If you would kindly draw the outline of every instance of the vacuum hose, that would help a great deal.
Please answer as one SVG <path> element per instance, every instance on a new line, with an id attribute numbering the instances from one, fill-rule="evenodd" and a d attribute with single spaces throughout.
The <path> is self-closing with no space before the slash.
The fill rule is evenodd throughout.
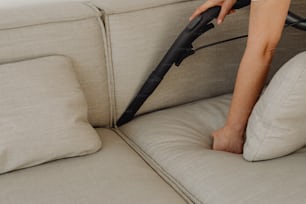
<path id="1" fill-rule="evenodd" d="M 215 26 L 210 22 L 219 15 L 221 9 L 220 5 L 209 9 L 204 12 L 191 21 L 185 28 L 174 42 L 171 47 L 156 68 L 150 75 L 136 96 L 129 105 L 115 125 L 120 126 L 132 120 L 136 113 L 140 108 L 146 100 L 154 91 L 160 83 L 173 64 L 179 66 L 184 59 L 195 53 L 192 44 L 196 39 L 204 33 L 213 28 Z M 304 19 L 293 13 L 289 11 L 286 23 L 288 26 L 292 26 L 298 29 L 306 30 L 306 23 Z M 236 4 L 233 7 L 233 9 L 239 9 L 248 6 L 251 2 L 251 0 L 238 0 Z M 244 37 L 248 35 L 242 36 Z M 238 37 L 237 39 L 242 37 Z"/>

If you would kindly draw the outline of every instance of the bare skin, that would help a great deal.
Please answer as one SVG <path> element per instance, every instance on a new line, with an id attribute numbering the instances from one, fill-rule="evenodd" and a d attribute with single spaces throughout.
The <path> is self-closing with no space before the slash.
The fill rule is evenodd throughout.
<path id="1" fill-rule="evenodd" d="M 225 151 L 240 154 L 243 152 L 244 137 L 248 119 L 257 100 L 263 88 L 269 69 L 273 57 L 274 51 L 278 44 L 283 30 L 285 21 L 289 8 L 291 0 L 253 0 L 251 4 L 249 27 L 249 35 L 246 48 L 242 59 L 239 68 L 234 91 L 229 113 L 228 113 L 226 122 L 223 128 L 217 130 L 212 133 L 213 141 L 213 149 L 219 151 Z M 190 20 L 209 8 L 220 4 L 222 7 L 218 20 L 219 24 L 223 22 L 226 15 L 231 13 L 231 8 L 236 2 L 236 0 L 209 0 L 198 8 L 191 17 Z"/>

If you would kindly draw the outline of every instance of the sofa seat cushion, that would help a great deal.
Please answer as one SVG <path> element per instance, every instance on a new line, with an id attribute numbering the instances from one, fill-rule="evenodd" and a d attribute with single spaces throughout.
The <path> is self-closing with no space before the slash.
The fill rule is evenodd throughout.
<path id="1" fill-rule="evenodd" d="M 303 203 L 306 199 L 305 191 L 306 185 L 306 179 L 305 175 L 306 169 L 306 151 L 303 149 L 296 153 L 289 156 L 269 161 L 253 163 L 244 160 L 241 155 L 223 152 L 213 151 L 211 149 L 212 139 L 211 141 L 210 133 L 224 124 L 226 116 L 231 99 L 231 95 L 224 95 L 218 97 L 200 101 L 164 110 L 139 117 L 127 124 L 121 127 L 120 131 L 130 139 L 141 153 L 155 168 L 160 170 L 164 176 L 165 175 L 172 180 L 173 184 L 182 189 L 195 203 L 215 204 L 242 203 L 240 204 L 277 203 Z"/>
<path id="2" fill-rule="evenodd" d="M 27 204 L 39 203 L 44 204 L 51 204 L 56 203 L 69 204 L 84 203 L 88 204 L 107 203 L 115 204 L 119 203 L 136 204 L 136 203 L 167 204 L 171 203 L 180 204 L 186 203 L 180 196 L 153 171 L 135 152 L 131 150 L 125 142 L 116 134 L 113 131 L 105 129 L 99 129 L 97 130 L 103 141 L 104 148 L 99 152 L 93 155 L 70 159 L 60 160 L 42 165 L 6 174 L 0 175 L 0 199 L 1 203 L 12 204 L 22 203 Z"/>

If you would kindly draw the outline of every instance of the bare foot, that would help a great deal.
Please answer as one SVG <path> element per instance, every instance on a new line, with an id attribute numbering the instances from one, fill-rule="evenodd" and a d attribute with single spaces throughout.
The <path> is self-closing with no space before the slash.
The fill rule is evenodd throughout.
<path id="1" fill-rule="evenodd" d="M 244 136 L 244 131 L 238 131 L 234 129 L 227 126 L 226 126 L 222 128 L 213 132 L 212 131 L 213 145 L 213 150 L 230 152 L 233 153 L 240 154 L 243 152 Z"/>

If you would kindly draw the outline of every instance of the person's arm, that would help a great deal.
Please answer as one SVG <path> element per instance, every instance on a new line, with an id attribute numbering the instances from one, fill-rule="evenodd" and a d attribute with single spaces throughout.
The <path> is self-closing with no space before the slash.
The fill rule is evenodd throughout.
<path id="1" fill-rule="evenodd" d="M 255 104 L 263 88 L 274 52 L 275 49 L 281 37 L 281 36 L 291 0 L 253 0 L 251 4 L 249 31 L 249 35 L 245 52 L 240 65 L 237 77 L 232 101 L 225 126 L 222 128 L 212 133 L 214 141 L 213 146 L 214 150 L 226 151 L 236 153 L 242 153 L 243 147 L 245 129 L 247 124 L 248 119 Z"/>

